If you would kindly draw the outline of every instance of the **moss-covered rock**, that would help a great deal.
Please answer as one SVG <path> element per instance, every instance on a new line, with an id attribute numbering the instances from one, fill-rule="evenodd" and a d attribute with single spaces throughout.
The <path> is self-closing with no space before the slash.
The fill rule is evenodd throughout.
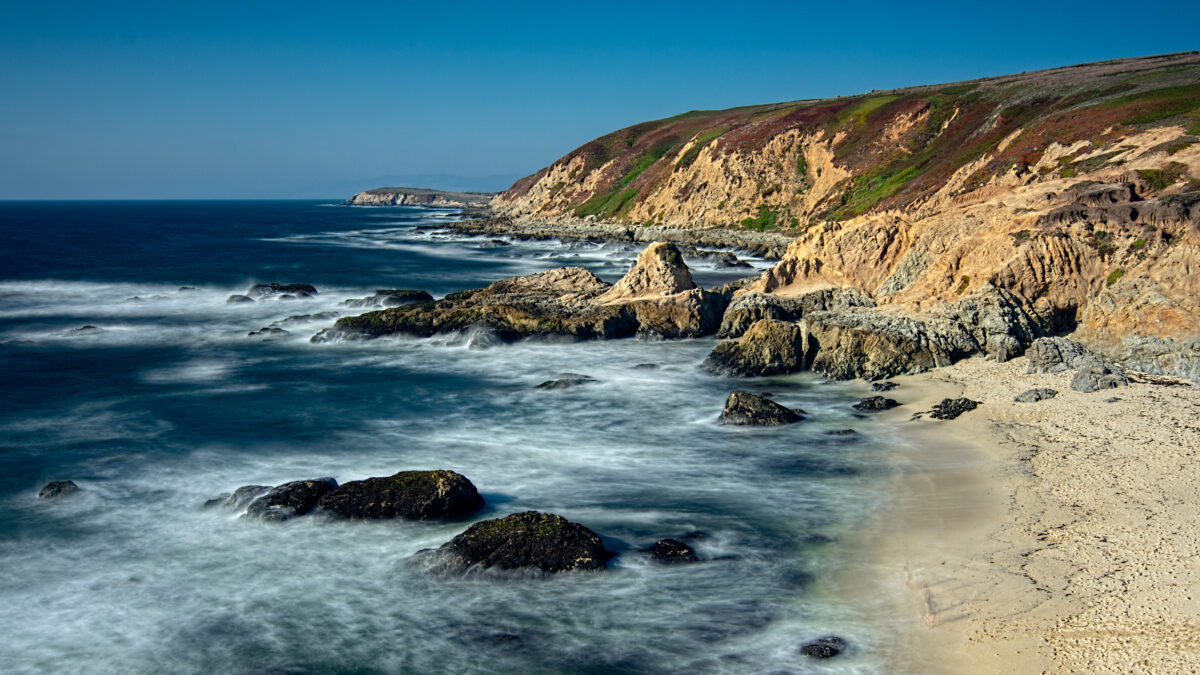
<path id="1" fill-rule="evenodd" d="M 337 516 L 361 519 L 381 519 L 388 518 L 425 519 L 466 516 L 482 508 L 483 501 L 474 485 L 465 476 L 449 470 L 403 471 L 387 477 L 376 477 L 344 483 L 323 496 L 318 503 L 321 510 Z"/>
<path id="2" fill-rule="evenodd" d="M 557 515 L 529 511 L 477 523 L 436 550 L 429 552 L 427 561 L 431 568 L 447 572 L 463 572 L 473 569 L 530 570 L 552 573 L 573 570 L 599 570 L 604 568 L 608 555 L 599 537 L 587 528 Z"/>

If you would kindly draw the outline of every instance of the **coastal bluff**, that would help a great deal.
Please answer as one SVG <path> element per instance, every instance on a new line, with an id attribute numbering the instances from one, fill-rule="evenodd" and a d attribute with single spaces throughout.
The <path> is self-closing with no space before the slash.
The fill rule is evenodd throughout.
<path id="1" fill-rule="evenodd" d="M 442 191 L 420 188 L 396 187 L 382 187 L 359 192 L 342 203 L 346 205 L 369 206 L 417 206 L 455 208 L 477 208 L 486 207 L 495 194 L 491 193 Z"/>

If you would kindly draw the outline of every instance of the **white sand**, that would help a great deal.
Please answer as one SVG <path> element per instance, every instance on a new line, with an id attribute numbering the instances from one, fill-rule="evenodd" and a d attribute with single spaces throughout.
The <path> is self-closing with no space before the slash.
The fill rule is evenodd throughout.
<path id="1" fill-rule="evenodd" d="M 892 606 L 910 630 L 898 632 L 901 669 L 907 672 L 998 673 L 1176 673 L 1200 671 L 1200 389 L 1139 383 L 1126 388 L 1086 394 L 1069 389 L 1070 373 L 1026 376 L 1024 358 L 1003 364 L 973 359 L 925 374 L 895 379 L 902 387 L 888 394 L 905 404 L 889 413 L 911 435 L 909 445 L 896 457 L 901 495 L 875 531 L 878 578 L 896 600 Z M 984 404 L 954 421 L 903 421 L 942 398 L 962 395 Z M 1059 390 L 1057 398 L 1034 403 L 1014 403 L 1014 395 L 1037 386 Z"/>

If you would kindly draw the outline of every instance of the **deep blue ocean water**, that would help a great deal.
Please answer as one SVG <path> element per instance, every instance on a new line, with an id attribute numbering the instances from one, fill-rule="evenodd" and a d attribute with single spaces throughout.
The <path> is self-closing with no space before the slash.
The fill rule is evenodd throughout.
<path id="1" fill-rule="evenodd" d="M 731 672 L 878 672 L 886 645 L 870 607 L 823 592 L 828 578 L 849 564 L 839 542 L 880 505 L 878 460 L 888 433 L 850 414 L 856 388 L 800 376 L 736 383 L 698 369 L 713 340 L 494 343 L 479 335 L 312 345 L 307 339 L 341 315 L 360 313 L 339 303 L 384 288 L 424 288 L 435 296 L 553 267 L 578 264 L 613 282 L 626 271 L 640 249 L 621 244 L 489 241 L 417 229 L 454 219 L 453 212 L 424 209 L 345 207 L 326 202 L 0 202 L 0 566 L 0 668 L 6 672 Z M 531 509 L 559 513 L 596 531 L 617 554 L 606 573 L 539 579 L 447 579 L 430 577 L 405 562 L 414 552 L 448 541 L 469 523 L 335 522 L 313 517 L 266 524 L 200 505 L 243 484 L 272 484 L 324 475 L 346 480 L 435 467 L 468 475 L 488 501 L 483 518 Z M 734 429 L 714 423 L 733 388 L 770 392 L 782 403 L 809 411 L 809 421 L 783 429 Z M 661 538 L 696 532 L 701 565 L 653 565 L 638 550 Z M 227 304 L 227 296 L 269 281 L 311 283 L 320 291 L 314 299 Z M 829 633 L 845 634 L 857 646 L 851 655 L 823 665 L 795 653 L 802 640 Z M 54 479 L 73 479 L 84 491 L 57 503 L 36 499 L 39 487 Z M 566 390 L 537 390 L 534 385 L 566 372 L 590 375 L 597 383 Z M 698 283 L 711 286 L 742 275 L 688 259 Z M 266 341 L 246 334 L 277 322 L 289 335 Z M 848 426 L 862 432 L 853 438 L 824 433 Z"/>

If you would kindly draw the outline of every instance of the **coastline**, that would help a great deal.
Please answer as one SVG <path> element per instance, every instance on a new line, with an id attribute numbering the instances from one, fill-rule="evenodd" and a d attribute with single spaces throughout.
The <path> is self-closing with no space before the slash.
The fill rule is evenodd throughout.
<path id="1" fill-rule="evenodd" d="M 1130 387 L 1086 394 L 1069 389 L 1070 373 L 1024 375 L 1024 357 L 1000 364 L 975 357 L 931 372 L 894 379 L 902 386 L 889 394 L 903 403 L 884 420 L 899 425 L 903 434 L 894 461 L 895 499 L 857 544 L 870 559 L 880 594 L 879 610 L 897 612 L 895 659 L 900 672 L 992 673 L 1016 672 L 1185 672 L 1200 663 L 1200 559 L 1200 475 L 1190 469 L 1200 458 L 1200 389 L 1134 382 Z M 984 403 L 953 421 L 907 420 L 942 398 L 959 396 Z M 1034 403 L 1013 403 L 1013 396 L 1036 386 L 1059 390 L 1058 397 Z"/>

